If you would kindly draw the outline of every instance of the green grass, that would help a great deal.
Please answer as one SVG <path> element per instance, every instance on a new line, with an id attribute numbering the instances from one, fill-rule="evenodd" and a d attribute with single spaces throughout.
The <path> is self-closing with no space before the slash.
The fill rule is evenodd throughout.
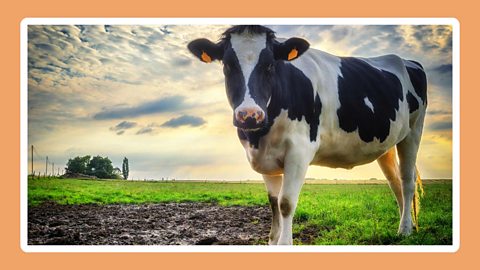
<path id="1" fill-rule="evenodd" d="M 267 199 L 264 186 L 259 184 L 221 183 L 205 183 L 197 182 L 193 183 L 179 182 L 130 181 L 118 180 L 88 180 L 66 179 L 29 179 L 28 192 L 28 197 L 29 205 L 36 205 L 45 201 L 52 201 L 62 204 L 105 204 L 122 203 L 133 204 L 167 202 L 202 202 L 217 203 L 221 205 L 261 205 L 267 203 Z"/>
<path id="2" fill-rule="evenodd" d="M 396 235 L 399 220 L 399 216 L 395 200 L 387 185 L 362 185 L 354 184 L 332 185 L 304 185 L 294 219 L 294 240 L 296 244 L 341 245 L 452 245 L 452 189 L 451 182 L 443 183 L 425 184 L 426 193 L 421 202 L 420 229 L 408 237 L 401 237 Z M 109 181 L 97 180 L 51 179 L 29 179 L 28 188 L 28 205 L 33 206 L 49 200 L 62 204 L 98 204 L 131 203 L 136 204 L 166 202 L 205 202 L 223 205 L 267 205 L 268 201 L 265 188 L 262 184 L 248 183 L 152 182 L 139 182 L 116 180 Z"/>

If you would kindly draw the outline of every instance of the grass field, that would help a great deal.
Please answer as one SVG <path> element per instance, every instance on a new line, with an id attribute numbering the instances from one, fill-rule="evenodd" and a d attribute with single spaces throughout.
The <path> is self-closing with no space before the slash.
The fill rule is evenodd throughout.
<path id="1" fill-rule="evenodd" d="M 328 245 L 452 245 L 452 189 L 451 182 L 425 184 L 425 195 L 421 200 L 420 229 L 408 237 L 401 237 L 396 235 L 399 220 L 399 216 L 395 200 L 388 186 L 383 184 L 357 184 L 327 185 L 305 184 L 302 190 L 294 220 L 294 240 L 296 244 L 302 244 L 297 238 L 308 239 L 308 244 Z M 168 202 L 199 202 L 216 203 L 220 205 L 267 205 L 267 197 L 264 185 L 253 183 L 147 182 L 114 180 L 110 181 L 65 179 L 28 179 L 28 206 L 34 206 L 47 201 L 52 201 L 62 204 L 115 204 L 119 203 L 134 204 Z"/>

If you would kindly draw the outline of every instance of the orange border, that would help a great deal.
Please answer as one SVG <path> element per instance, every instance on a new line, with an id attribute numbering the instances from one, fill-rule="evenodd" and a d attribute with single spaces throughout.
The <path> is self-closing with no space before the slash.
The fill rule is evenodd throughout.
<path id="1" fill-rule="evenodd" d="M 2 104 L 0 108 L 3 121 L 8 122 L 8 130 L 2 141 L 2 163 L 4 171 L 0 200 L 2 217 L 0 238 L 2 265 L 17 269 L 137 269 L 149 266 L 164 269 L 234 269 L 309 268 L 362 269 L 402 269 L 406 268 L 429 269 L 470 269 L 469 265 L 477 265 L 478 226 L 476 192 L 480 188 L 471 166 L 476 159 L 474 146 L 478 145 L 475 124 L 478 98 L 477 83 L 472 79 L 477 57 L 474 51 L 478 45 L 478 17 L 473 4 L 443 3 L 428 0 L 420 1 L 407 0 L 399 2 L 371 1 L 367 0 L 350 3 L 334 1 L 305 0 L 300 2 L 260 1 L 247 0 L 235 2 L 205 0 L 189 4 L 177 2 L 167 4 L 163 1 L 136 1 L 120 6 L 120 2 L 111 0 L 71 2 L 56 0 L 45 0 L 32 3 L 16 1 L 2 7 L 1 16 L 2 41 L 0 50 L 2 62 Z M 455 17 L 460 21 L 461 37 L 461 113 L 461 199 L 460 250 L 453 254 L 263 254 L 88 254 L 25 254 L 20 250 L 19 183 L 20 176 L 19 160 L 20 130 L 19 126 L 20 82 L 20 21 L 26 17 L 177 17 L 368 17 Z"/>

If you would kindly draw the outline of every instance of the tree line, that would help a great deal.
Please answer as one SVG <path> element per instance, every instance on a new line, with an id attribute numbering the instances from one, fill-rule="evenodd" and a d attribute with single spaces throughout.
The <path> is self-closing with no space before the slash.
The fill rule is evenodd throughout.
<path id="1" fill-rule="evenodd" d="M 92 157 L 89 155 L 84 156 L 79 156 L 72 158 L 68 160 L 66 170 L 67 174 L 81 174 L 85 175 L 94 176 L 98 178 L 107 179 L 119 179 L 123 177 L 124 180 L 128 179 L 129 172 L 129 168 L 128 159 L 124 157 L 121 171 L 119 168 L 114 168 L 111 160 L 107 157 L 96 156 Z"/>

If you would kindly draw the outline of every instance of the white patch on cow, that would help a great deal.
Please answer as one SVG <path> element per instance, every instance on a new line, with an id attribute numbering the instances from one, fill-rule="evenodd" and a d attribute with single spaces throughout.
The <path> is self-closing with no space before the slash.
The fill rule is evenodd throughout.
<path id="1" fill-rule="evenodd" d="M 401 74 L 403 74 L 405 70 L 404 60 L 398 56 L 393 54 L 388 54 L 390 55 L 378 56 L 380 57 L 366 58 L 359 58 L 373 67 L 383 71 L 387 71 L 394 74 L 402 81 L 402 77 Z"/>
<path id="2" fill-rule="evenodd" d="M 258 172 L 263 174 L 272 175 L 283 173 L 283 169 L 285 161 L 285 154 L 290 147 L 292 142 L 295 142 L 295 148 L 299 157 L 294 159 L 298 161 L 303 160 L 308 163 L 313 157 L 318 146 L 318 141 L 311 142 L 309 138 L 310 130 L 310 126 L 303 117 L 300 121 L 296 120 L 291 120 L 288 116 L 288 111 L 282 108 L 280 114 L 273 120 L 273 124 L 268 133 L 260 139 L 259 148 L 255 148 L 246 141 L 242 141 L 247 157 L 253 169 Z"/>
<path id="3" fill-rule="evenodd" d="M 370 108 L 370 109 L 374 114 L 374 107 L 370 100 L 369 101 L 368 97 L 365 97 L 364 100 L 365 105 Z"/>
<path id="4" fill-rule="evenodd" d="M 246 90 L 244 98 L 242 102 L 235 110 L 235 114 L 239 111 L 248 108 L 254 108 L 258 110 L 261 110 L 260 106 L 258 105 L 252 97 L 248 86 L 248 82 L 252 72 L 258 62 L 260 53 L 266 46 L 266 34 L 257 34 L 253 35 L 248 33 L 243 33 L 241 34 L 231 34 L 230 42 L 239 62 L 244 77 L 245 85 Z"/>

